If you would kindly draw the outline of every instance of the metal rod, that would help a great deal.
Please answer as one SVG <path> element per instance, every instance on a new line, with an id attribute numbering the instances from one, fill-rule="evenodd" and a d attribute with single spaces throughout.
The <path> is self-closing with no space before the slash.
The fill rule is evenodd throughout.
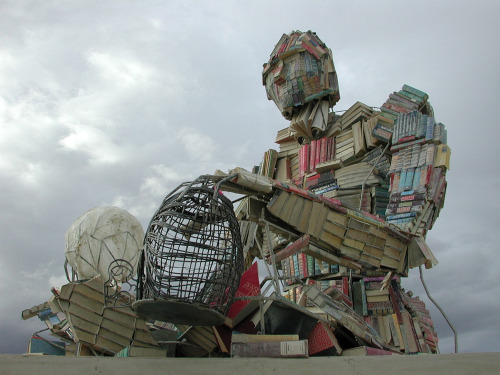
<path id="1" fill-rule="evenodd" d="M 458 353 L 458 334 L 450 320 L 448 318 L 444 311 L 439 305 L 432 297 L 430 294 L 426 284 L 423 277 L 422 266 L 419 266 L 420 278 L 421 281 L 426 293 L 428 297 L 438 309 L 452 330 L 454 334 L 455 353 Z"/>
<path id="2" fill-rule="evenodd" d="M 370 171 L 365 178 L 362 184 L 361 193 L 360 199 L 359 210 L 361 210 L 363 200 L 363 196 L 366 182 L 370 176 L 380 160 L 383 155 L 384 155 L 388 148 L 390 143 L 388 142 L 381 154 L 379 155 Z"/>

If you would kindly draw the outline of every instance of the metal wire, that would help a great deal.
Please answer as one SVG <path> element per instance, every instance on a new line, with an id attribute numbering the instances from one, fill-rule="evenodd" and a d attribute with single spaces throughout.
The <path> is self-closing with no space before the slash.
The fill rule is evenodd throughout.
<path id="1" fill-rule="evenodd" d="M 195 181 L 182 184 L 167 196 L 151 220 L 145 236 L 144 249 L 139 270 L 137 299 L 173 300 L 204 305 L 225 315 L 234 297 L 243 268 L 243 250 L 238 222 L 234 213 L 232 203 L 220 193 L 210 176 L 202 176 Z"/>
<path id="2" fill-rule="evenodd" d="M 131 293 L 120 288 L 120 280 L 130 280 L 135 271 L 133 265 L 125 259 L 116 259 L 108 266 L 108 272 L 109 278 L 105 283 L 104 293 L 106 305 L 112 301 L 114 308 L 123 308 L 130 307 L 134 300 L 134 298 Z M 119 301 L 120 305 L 116 305 Z"/>
<path id="3" fill-rule="evenodd" d="M 422 266 L 419 266 L 420 278 L 421 281 L 425 291 L 428 297 L 438 309 L 452 330 L 454 334 L 455 353 L 458 353 L 458 335 L 456 330 L 451 322 L 448 318 L 444 311 L 436 301 L 431 296 L 423 277 Z"/>
<path id="4" fill-rule="evenodd" d="M 361 210 L 363 201 L 363 197 L 365 188 L 366 182 L 373 172 L 379 162 L 381 158 L 386 152 L 389 147 L 390 143 L 391 142 L 388 142 L 381 154 L 378 156 L 372 167 L 370 171 L 365 178 L 362 184 L 360 199 L 360 201 L 358 209 Z"/>

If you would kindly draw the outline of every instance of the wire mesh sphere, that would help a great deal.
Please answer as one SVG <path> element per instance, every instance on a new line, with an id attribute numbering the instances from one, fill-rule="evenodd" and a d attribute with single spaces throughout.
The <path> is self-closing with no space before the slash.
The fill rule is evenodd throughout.
<path id="1" fill-rule="evenodd" d="M 122 209 L 111 206 L 106 207 L 95 207 L 76 219 L 67 231 L 65 236 L 66 248 L 66 260 L 73 270 L 78 280 L 89 279 L 100 274 L 104 280 L 122 283 L 132 278 L 136 273 L 143 245 L 144 231 L 141 224 L 133 215 Z"/>
<path id="2" fill-rule="evenodd" d="M 243 253 L 238 222 L 234 213 L 232 203 L 213 186 L 207 186 L 207 181 L 200 182 L 182 184 L 166 198 L 152 219 L 146 232 L 142 265 L 139 271 L 139 285 L 137 299 L 133 306 L 137 313 L 148 318 L 179 324 L 200 325 L 217 325 L 222 323 L 236 292 L 243 269 Z"/>

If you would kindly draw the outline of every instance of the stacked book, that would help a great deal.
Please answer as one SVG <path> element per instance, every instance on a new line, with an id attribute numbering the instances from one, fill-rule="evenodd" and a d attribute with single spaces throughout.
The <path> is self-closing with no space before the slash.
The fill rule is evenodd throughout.
<path id="1" fill-rule="evenodd" d="M 355 104 L 345 111 L 334 126 L 335 127 L 340 127 L 341 130 L 346 129 L 350 127 L 354 124 L 361 121 L 371 118 L 374 112 L 373 108 L 365 104 L 358 101 Z"/>
<path id="2" fill-rule="evenodd" d="M 389 97 L 381 108 L 381 115 L 393 121 L 402 113 L 407 113 L 413 111 L 419 111 L 432 113 L 432 109 L 428 103 L 428 95 L 424 92 L 415 88 L 405 84 L 399 92 L 395 92 L 389 95 Z"/>
<path id="3" fill-rule="evenodd" d="M 395 277 L 387 288 L 382 286 L 383 277 L 366 277 L 353 283 L 353 295 L 354 309 L 375 329 L 386 344 L 395 347 L 399 351 L 407 354 L 420 353 L 436 353 L 437 338 L 433 328 L 432 320 L 428 319 L 429 315 L 424 303 L 417 298 L 412 298 L 401 289 L 399 278 Z"/>
<path id="4" fill-rule="evenodd" d="M 408 238 L 386 230 L 383 221 L 380 221 L 368 214 L 364 214 L 356 209 L 350 209 L 342 205 L 340 201 L 312 194 L 306 191 L 281 184 L 268 204 L 266 208 L 273 216 L 285 222 L 300 232 L 308 234 L 315 243 L 320 245 L 322 249 L 311 245 L 299 250 L 318 259 L 333 264 L 338 264 L 356 269 L 378 269 L 382 268 L 399 272 L 404 272 Z"/>
<path id="5" fill-rule="evenodd" d="M 363 185 L 371 186 L 383 183 L 383 180 L 379 177 L 373 174 L 373 166 L 366 162 L 360 162 L 337 170 L 336 169 L 335 174 L 339 188 L 345 189 L 357 187 L 361 187 Z"/>
<path id="6" fill-rule="evenodd" d="M 381 111 L 380 113 L 375 113 L 372 117 L 367 120 L 367 125 L 370 130 L 371 128 L 371 135 L 374 140 L 379 143 L 383 144 L 387 144 L 391 142 L 393 131 L 394 125 L 394 121 L 382 115 Z"/>
<path id="7" fill-rule="evenodd" d="M 333 171 L 329 170 L 321 173 L 317 172 L 314 172 L 307 175 L 304 183 L 307 190 L 319 195 L 324 195 L 331 191 L 334 191 L 338 189 L 337 182 Z"/>
<path id="8" fill-rule="evenodd" d="M 323 194 L 326 197 L 338 199 L 344 206 L 359 209 L 365 212 L 371 212 L 372 200 L 372 195 L 370 189 L 363 189 L 359 186 L 352 188 L 340 188 L 331 192 L 327 192 Z"/>
<path id="9" fill-rule="evenodd" d="M 391 151 L 393 152 L 390 170 L 390 202 L 386 210 L 386 221 L 395 225 L 402 229 L 423 235 L 431 228 L 443 205 L 446 188 L 446 171 L 449 167 L 451 150 L 446 144 L 446 130 L 443 124 L 439 123 L 432 117 L 413 111 L 398 116 L 395 120 L 393 138 L 394 142 Z"/>
<path id="10" fill-rule="evenodd" d="M 393 275 L 407 276 L 409 268 L 421 266 L 431 267 L 438 263 L 424 240 L 425 232 L 431 228 L 443 205 L 446 188 L 445 173 L 449 166 L 449 149 L 446 144 L 446 130 L 429 112 L 428 98 L 399 115 L 388 118 L 384 113 L 358 102 L 340 116 L 333 116 L 324 131 L 297 137 L 294 129 L 280 131 L 276 139 L 280 147 L 277 165 L 288 169 L 288 174 L 278 173 L 279 166 L 272 178 L 272 194 L 267 190 L 258 196 L 257 212 L 249 206 L 238 212 L 241 222 L 252 221 L 256 226 L 242 225 L 252 229 L 254 243 L 245 242 L 249 259 L 260 254 L 270 263 L 273 256 L 285 279 L 283 295 L 285 299 L 328 319 L 343 310 L 341 329 L 332 331 L 337 336 L 344 328 L 356 335 L 370 337 L 368 346 L 400 353 L 437 352 L 436 336 L 423 308 L 400 290 L 399 284 L 390 281 Z M 351 346 L 340 338 L 340 348 L 348 350 Z M 297 166 L 291 168 L 293 157 Z"/>
<path id="11" fill-rule="evenodd" d="M 371 200 L 372 204 L 371 211 L 375 216 L 385 219 L 385 215 L 387 207 L 389 203 L 390 196 L 389 189 L 389 185 L 383 185 L 379 186 L 371 187 Z"/>
<path id="12" fill-rule="evenodd" d="M 92 279 L 84 282 L 73 282 L 63 285 L 59 291 L 53 289 L 54 296 L 46 303 L 49 309 L 50 314 L 58 317 L 58 324 L 49 326 L 53 333 L 67 341 L 73 342 L 79 346 L 78 353 L 87 351 L 90 356 L 92 351 L 106 355 L 114 355 L 129 347 L 157 348 L 158 344 L 152 336 L 149 328 L 144 319 L 137 316 L 127 301 L 118 299 L 106 299 L 106 293 L 113 294 L 115 290 L 109 290 L 100 275 Z M 30 315 L 22 313 L 27 319 Z M 166 356 L 165 350 L 162 356 Z M 40 311 L 41 314 L 43 318 L 43 311 Z"/>
<path id="13" fill-rule="evenodd" d="M 278 153 L 275 149 L 271 149 L 265 152 L 265 153 L 262 161 L 258 168 L 256 168 L 257 174 L 265 176 L 270 177 L 274 176 L 276 171 L 276 166 L 278 159 Z"/>
<path id="14" fill-rule="evenodd" d="M 408 113 L 402 114 L 395 119 L 393 129 L 393 139 L 392 143 L 394 148 L 398 149 L 397 145 L 413 141 L 413 143 L 431 142 L 440 144 L 443 143 L 445 144 L 447 140 L 447 133 L 445 127 L 442 123 L 436 123 L 434 117 L 423 114 L 417 111 L 413 111 Z"/>
<path id="15" fill-rule="evenodd" d="M 427 345 L 431 352 L 437 352 L 438 346 L 438 338 L 434 328 L 434 324 L 431 318 L 430 313 L 426 307 L 424 302 L 408 293 L 404 294 L 401 294 L 402 300 L 405 307 L 411 315 L 415 322 L 414 326 L 421 346 Z"/>

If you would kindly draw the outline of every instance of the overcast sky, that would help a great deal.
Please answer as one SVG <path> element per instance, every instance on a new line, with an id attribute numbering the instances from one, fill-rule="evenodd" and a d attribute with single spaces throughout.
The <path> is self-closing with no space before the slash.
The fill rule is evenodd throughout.
<path id="1" fill-rule="evenodd" d="M 262 65 L 284 32 L 313 30 L 332 49 L 342 97 L 334 110 L 345 110 L 357 101 L 380 107 L 391 93 L 406 83 L 428 93 L 437 121 L 445 124 L 452 153 L 445 207 L 426 240 L 440 262 L 436 268 L 423 272 L 431 293 L 458 330 L 460 352 L 500 351 L 500 327 L 498 323 L 500 251 L 496 236 L 499 204 L 495 191 L 499 186 L 498 120 L 494 114 L 498 105 L 500 53 L 498 46 L 500 1 L 369 1 L 44 1 L 0 0 L 0 234 L 0 353 L 24 353 L 31 333 L 46 326 L 36 318 L 22 322 L 21 311 L 48 300 L 51 286 L 60 286 L 64 279 L 64 235 L 74 220 L 89 209 L 101 205 L 115 205 L 135 215 L 145 227 L 164 197 L 180 183 L 220 169 L 225 171 L 238 166 L 249 169 L 260 162 L 265 150 L 279 147 L 274 142 L 277 131 L 289 125 L 266 95 L 261 80 Z M 421 297 L 430 309 L 439 336 L 441 353 L 454 351 L 452 331 L 425 295 L 415 269 L 402 285 Z"/>

